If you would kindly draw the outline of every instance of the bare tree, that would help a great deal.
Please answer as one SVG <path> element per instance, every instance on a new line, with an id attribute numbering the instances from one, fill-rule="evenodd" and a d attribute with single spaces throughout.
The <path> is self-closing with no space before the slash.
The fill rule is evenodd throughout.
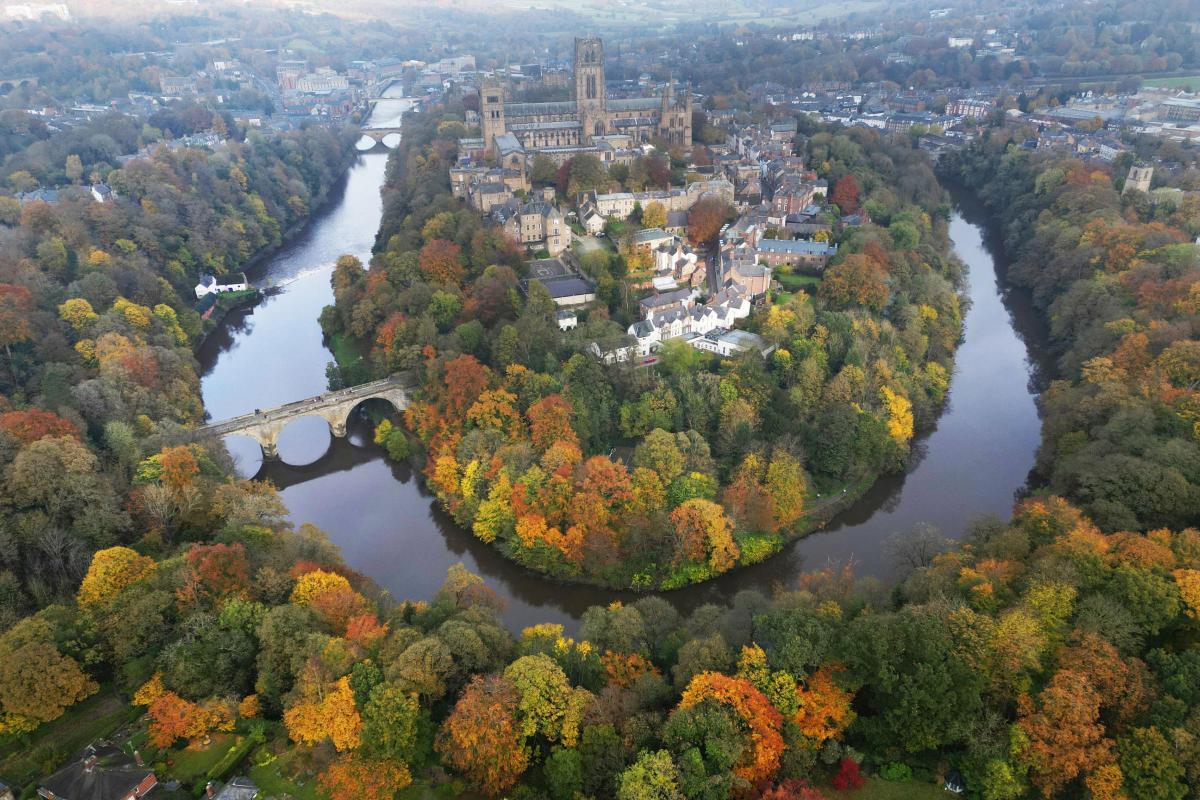
<path id="1" fill-rule="evenodd" d="M 885 548 L 895 563 L 903 572 L 907 573 L 930 566 L 936 556 L 948 550 L 953 543 L 943 536 L 935 526 L 925 523 L 919 523 L 907 532 L 893 534 L 885 541 Z"/>

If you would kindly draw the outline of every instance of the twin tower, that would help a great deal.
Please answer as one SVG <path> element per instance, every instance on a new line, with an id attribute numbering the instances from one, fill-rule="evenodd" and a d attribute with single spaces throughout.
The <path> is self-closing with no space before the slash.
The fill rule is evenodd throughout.
<path id="1" fill-rule="evenodd" d="M 593 37 L 575 39 L 573 67 L 573 100 L 541 103 L 507 103 L 505 83 L 498 80 L 485 80 L 480 89 L 480 109 L 483 137 L 487 148 L 493 148 L 497 137 L 513 134 L 526 151 L 559 151 L 592 146 L 596 137 L 626 134 L 635 145 L 657 138 L 665 139 L 672 146 L 688 147 L 692 145 L 692 99 L 690 89 L 677 98 L 670 83 L 660 96 L 608 99 L 605 82 L 605 57 L 602 39 Z"/>

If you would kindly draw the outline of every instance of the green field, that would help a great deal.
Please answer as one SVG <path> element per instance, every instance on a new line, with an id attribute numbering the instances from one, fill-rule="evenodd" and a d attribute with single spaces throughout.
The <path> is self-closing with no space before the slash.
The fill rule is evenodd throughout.
<path id="1" fill-rule="evenodd" d="M 1181 89 L 1192 92 L 1200 92 L 1200 75 L 1187 75 L 1183 76 L 1175 76 L 1164 78 L 1148 79 L 1143 82 L 1144 87 L 1159 88 Z"/>
<path id="2" fill-rule="evenodd" d="M 884 780 L 876 776 L 869 779 L 865 785 L 858 790 L 842 792 L 829 791 L 829 795 L 833 798 L 849 800 L 948 800 L 956 796 L 933 784 L 914 780 L 898 782 Z"/>
<path id="3" fill-rule="evenodd" d="M 805 275 L 790 273 L 776 273 L 775 278 L 785 290 L 792 293 L 802 290 L 810 290 L 821 284 L 821 278 L 817 276 Z"/>

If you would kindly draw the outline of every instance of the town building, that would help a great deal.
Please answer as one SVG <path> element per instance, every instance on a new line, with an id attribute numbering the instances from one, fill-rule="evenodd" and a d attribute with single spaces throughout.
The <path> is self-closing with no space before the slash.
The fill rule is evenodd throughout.
<path id="1" fill-rule="evenodd" d="M 248 290 L 249 286 L 244 274 L 238 274 L 226 277 L 220 280 L 209 274 L 202 275 L 199 282 L 195 287 L 195 294 L 198 299 L 211 295 Z"/>
<path id="2" fill-rule="evenodd" d="M 522 203 L 514 197 L 491 209 L 491 216 L 503 229 L 508 236 L 530 251 L 545 250 L 552 256 L 558 256 L 569 247 L 571 231 L 558 208 L 551 203 L 540 199 Z"/>
<path id="3" fill-rule="evenodd" d="M 529 284 L 537 283 L 545 288 L 559 309 L 569 310 L 591 304 L 596 301 L 596 286 L 590 279 L 580 273 L 563 257 L 535 260 L 530 266 L 529 271 L 530 278 L 522 284 L 527 292 Z M 563 319 L 559 318 L 559 327 L 563 328 Z"/>
<path id="4" fill-rule="evenodd" d="M 758 261 L 772 267 L 788 266 L 799 267 L 813 271 L 822 271 L 831 257 L 837 253 L 837 245 L 818 241 L 769 239 L 763 238 L 757 242 L 756 253 Z"/>
<path id="5" fill-rule="evenodd" d="M 610 134 L 623 134 L 636 143 L 647 143 L 659 137 L 675 147 L 690 148 L 692 144 L 692 96 L 689 88 L 678 99 L 670 83 L 659 97 L 609 98 L 606 93 L 604 43 L 598 38 L 577 38 L 574 43 L 573 100 L 529 103 L 507 102 L 505 82 L 494 79 L 484 81 L 480 90 L 480 110 L 485 148 L 497 148 L 497 139 L 511 134 L 526 152 L 590 148 Z"/>

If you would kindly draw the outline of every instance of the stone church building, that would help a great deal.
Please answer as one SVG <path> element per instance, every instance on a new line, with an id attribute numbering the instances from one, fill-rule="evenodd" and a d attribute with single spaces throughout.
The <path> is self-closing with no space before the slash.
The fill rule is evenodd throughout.
<path id="1" fill-rule="evenodd" d="M 603 43 L 599 38 L 576 38 L 573 73 L 573 101 L 522 103 L 507 103 L 504 83 L 493 80 L 485 81 L 480 90 L 480 112 L 484 147 L 492 151 L 505 166 L 523 166 L 526 154 L 544 153 L 560 164 L 578 153 L 604 151 L 637 146 L 659 137 L 671 145 L 690 149 L 692 145 L 692 99 L 690 89 L 677 98 L 670 83 L 660 97 L 610 98 L 606 96 Z"/>

